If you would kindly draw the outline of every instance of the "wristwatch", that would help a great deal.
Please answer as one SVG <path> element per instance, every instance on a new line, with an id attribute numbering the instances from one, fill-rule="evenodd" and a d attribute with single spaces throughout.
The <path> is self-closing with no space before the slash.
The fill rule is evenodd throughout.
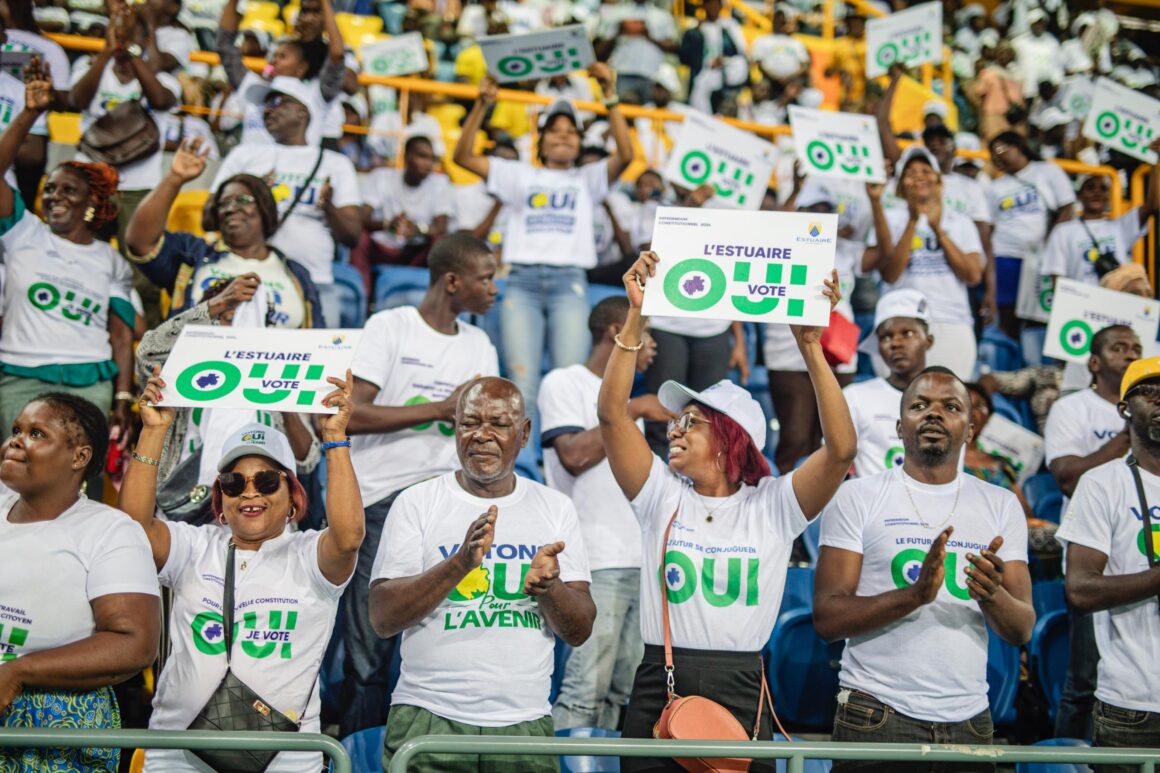
<path id="1" fill-rule="evenodd" d="M 125 51 L 129 56 L 134 57 L 140 57 L 143 51 L 140 45 L 134 43 L 125 47 Z"/>

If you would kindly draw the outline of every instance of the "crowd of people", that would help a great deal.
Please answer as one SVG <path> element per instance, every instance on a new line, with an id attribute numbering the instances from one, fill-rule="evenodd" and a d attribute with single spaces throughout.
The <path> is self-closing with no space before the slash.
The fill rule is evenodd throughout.
<path id="1" fill-rule="evenodd" d="M 172 0 L 107 0 L 104 13 L 11 0 L 0 4 L 5 53 L 22 54 L 0 76 L 0 311 L 0 513 L 0 726 L 102 728 L 122 725 L 123 684 L 151 665 L 159 669 L 145 723 L 153 729 L 207 728 L 230 695 L 251 694 L 277 728 L 349 735 L 385 725 L 384 765 L 408 739 L 428 734 L 539 736 L 590 726 L 648 739 L 674 696 L 702 695 L 721 704 L 754 740 L 785 732 L 766 700 L 765 660 L 792 563 L 814 563 L 813 624 L 823 640 L 844 642 L 832 739 L 843 741 L 991 744 L 996 734 L 987 699 L 988 629 L 1013 647 L 1027 646 L 1036 620 L 1031 581 L 1064 577 L 1071 657 L 1052 734 L 1105 746 L 1160 747 L 1160 683 L 1144 665 L 1160 657 L 1159 572 L 1148 501 L 1160 500 L 1160 359 L 1130 325 L 1113 324 L 1094 333 L 1085 365 L 1044 358 L 1045 325 L 1020 302 L 1062 278 L 1153 299 L 1156 289 L 1133 253 L 1160 207 L 1160 174 L 1149 174 L 1141 207 L 1110 213 L 1139 162 L 1082 136 L 1083 100 L 1098 75 L 1160 98 L 1159 59 L 1101 3 L 943 1 L 955 85 L 914 114 L 914 131 L 894 131 L 907 69 L 865 78 L 865 16 L 840 2 L 830 61 L 802 41 L 825 23 L 815 2 L 778 2 L 768 34 L 754 35 L 718 0 L 703 0 L 689 19 L 649 0 L 408 3 L 382 15 L 431 42 L 430 76 L 477 86 L 472 102 L 364 85 L 332 0 L 301 0 L 285 38 L 254 28 L 237 0 L 205 12 Z M 722 207 L 712 184 L 689 190 L 663 176 L 682 123 L 626 117 L 622 104 L 786 126 L 789 107 L 826 104 L 876 119 L 890 181 L 873 185 L 808 175 L 794 160 L 792 133 L 776 140 L 777 169 L 760 209 L 837 214 L 835 271 L 819 288 L 837 324 L 860 328 L 858 352 L 836 355 L 822 327 L 642 316 L 643 294 L 670 256 L 650 250 L 657 207 Z M 350 370 L 307 412 L 167 406 L 161 368 L 189 325 L 263 329 L 362 328 Z M 587 28 L 598 60 L 584 72 L 509 86 L 549 97 L 544 106 L 504 100 L 476 40 L 577 22 Z M 979 441 L 999 402 L 1023 401 L 1064 501 L 1054 519 L 1038 517 L 1022 471 Z M 339 263 L 366 281 L 383 265 L 426 270 L 427 286 L 413 304 L 363 308 L 342 291 Z M 116 749 L 0 749 L 0 770 L 117 770 Z M 431 755 L 419 765 L 441 770 L 557 770 L 555 757 Z M 213 751 L 148 751 L 145 771 L 224 769 L 235 763 Z M 48 112 L 79 112 L 84 136 L 75 149 L 49 143 Z M 99 51 L 72 59 L 45 31 L 71 31 L 104 39 Z M 269 771 L 319 770 L 320 753 L 269 753 Z M 1113 167 L 1117 176 L 1067 175 L 1059 159 Z M 624 771 L 679 770 L 672 759 L 624 758 Z M 1016 350 L 1018 368 L 995 369 L 986 341 Z M 902 764 L 838 761 L 838 770 L 900 770 Z M 550 702 L 557 640 L 571 648 Z M 343 670 L 337 688 L 319 674 L 339 653 Z M 821 525 L 816 560 L 801 537 L 815 520 Z M 205 203 L 195 217 L 180 216 L 189 192 Z M 218 67 L 194 59 L 199 48 L 217 52 Z"/>

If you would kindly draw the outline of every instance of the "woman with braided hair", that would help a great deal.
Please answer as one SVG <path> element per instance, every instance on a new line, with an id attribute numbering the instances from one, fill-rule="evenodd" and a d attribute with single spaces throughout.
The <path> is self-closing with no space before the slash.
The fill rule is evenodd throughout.
<path id="1" fill-rule="evenodd" d="M 45 391 L 65 392 L 84 397 L 111 415 L 110 436 L 125 445 L 131 424 L 134 308 L 131 302 L 132 273 L 129 264 L 103 239 L 116 228 L 118 172 L 108 165 L 70 162 L 58 166 L 46 180 L 41 203 L 45 221 L 30 212 L 20 194 L 0 179 L 0 239 L 7 276 L 3 296 L 4 322 L 0 336 L 0 425 L 6 435 L 24 404 Z M 0 136 L 0 170 L 10 167 L 22 140 L 54 98 L 49 70 L 35 58 L 25 70 L 25 108 Z M 101 465 L 87 482 L 100 483 Z"/>

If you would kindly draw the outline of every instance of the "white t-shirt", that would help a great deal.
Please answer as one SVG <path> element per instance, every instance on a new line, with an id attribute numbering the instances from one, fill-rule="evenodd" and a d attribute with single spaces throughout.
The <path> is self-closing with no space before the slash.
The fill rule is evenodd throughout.
<path id="1" fill-rule="evenodd" d="M 431 569 L 456 552 L 470 524 L 493 505 L 498 508 L 493 545 L 480 566 L 470 572 L 432 612 L 401 635 L 402 670 L 391 700 L 393 705 L 416 705 L 449 720 L 487 727 L 499 727 L 537 719 L 550 713 L 549 694 L 555 638 L 534 597 L 524 596 L 522 580 L 541 546 L 563 540 L 567 546 L 558 556 L 561 582 L 590 582 L 588 561 L 575 509 L 567 497 L 536 482 L 517 477 L 513 494 L 491 499 L 475 497 L 461 487 L 452 471 L 404 491 L 393 504 L 371 572 L 371 582 L 415 576 Z"/>
<path id="2" fill-rule="evenodd" d="M 8 45 L 18 44 L 39 53 L 43 60 L 50 68 L 54 89 L 64 91 L 70 90 L 72 83 L 70 76 L 70 66 L 69 59 L 62 46 L 54 41 L 36 33 L 9 28 L 5 31 Z"/>
<path id="3" fill-rule="evenodd" d="M 895 388 L 884 377 L 848 385 L 843 391 L 856 433 L 858 449 L 854 464 L 854 473 L 857 478 L 867 477 L 901 465 L 904 457 L 904 448 L 897 431 L 897 423 L 900 417 L 902 391 Z"/>
<path id="4" fill-rule="evenodd" d="M 467 185 L 453 186 L 453 229 L 471 230 L 480 225 L 491 211 L 497 200 L 487 193 L 486 182 L 481 181 Z M 510 209 L 501 207 L 491 229 L 484 239 L 494 251 L 503 245 L 503 236 Z"/>
<path id="5" fill-rule="evenodd" d="M 440 401 L 449 396 L 459 385 L 476 376 L 498 375 L 498 356 L 486 333 L 463 321 L 458 321 L 459 331 L 456 335 L 445 335 L 431 328 L 414 307 L 406 306 L 379 312 L 369 318 L 351 366 L 354 376 L 377 385 L 380 390 L 374 401 L 375 405 L 398 406 Z M 441 422 L 432 422 L 389 433 L 356 435 L 352 439 L 352 461 L 357 475 L 364 504 L 372 504 L 414 483 L 458 468 L 453 424 Z"/>
<path id="6" fill-rule="evenodd" d="M 1062 544 L 1075 543 L 1104 553 L 1108 558 L 1103 576 L 1117 576 L 1140 573 L 1149 570 L 1144 531 L 1134 479 L 1124 460 L 1114 460 L 1088 471 L 1080 479 L 1056 537 Z M 1160 680 L 1153 665 L 1160 661 L 1160 617 L 1157 613 L 1157 598 L 1153 595 L 1141 601 L 1093 613 L 1095 636 L 1100 657 L 1095 695 L 1100 700 L 1121 708 L 1152 712 L 1160 711 Z M 1140 468 L 1140 473 L 1150 507 L 1160 500 L 1160 478 Z"/>
<path id="7" fill-rule="evenodd" d="M 628 501 L 616 482 L 608 460 L 604 459 L 576 477 L 564 468 L 554 448 L 544 447 L 544 475 L 549 486 L 571 497 L 579 515 L 584 542 L 589 549 L 591 570 L 637 568 L 641 561 L 640 530 Z M 602 378 L 581 364 L 553 370 L 544 376 L 538 395 L 538 406 L 543 437 L 565 434 L 562 430 L 579 432 L 598 427 L 596 406 Z"/>
<path id="8" fill-rule="evenodd" d="M 25 102 L 25 91 L 23 82 L 7 72 L 0 71 L 0 132 L 5 131 L 10 124 L 23 110 Z M 39 135 L 47 135 L 47 113 L 43 113 L 35 122 L 30 134 Z M 17 184 L 14 165 L 4 171 L 4 179 L 12 189 L 17 189 Z"/>
<path id="9" fill-rule="evenodd" d="M 671 530 L 663 573 L 668 599 L 673 646 L 722 651 L 760 652 L 769 640 L 781 602 L 792 541 L 809 525 L 791 486 L 794 472 L 782 477 L 765 477 L 756 487 L 745 485 L 729 498 L 702 497 L 693 490 L 690 482 L 672 472 L 658 457 L 654 457 L 647 481 L 632 503 L 642 533 L 641 631 L 645 644 L 660 645 L 664 643 L 660 588 L 655 578 L 661 577 L 660 554 L 664 532 L 675 509 L 681 510 Z M 706 520 L 712 510 L 712 523 Z"/>
<path id="10" fill-rule="evenodd" d="M 1052 405 L 1044 426 L 1045 465 L 1050 466 L 1051 462 L 1060 457 L 1073 456 L 1085 457 L 1095 452 L 1125 428 L 1126 422 L 1118 413 L 1117 404 L 1106 401 L 1090 388 L 1086 388 L 1061 398 Z M 1062 504 L 1062 512 L 1067 512 L 1068 499 L 1065 495 Z"/>
<path id="11" fill-rule="evenodd" d="M 973 324 L 973 316 L 970 309 L 967 286 L 952 271 L 942 247 L 925 215 L 920 215 L 912 241 L 909 260 L 905 269 L 895 283 L 883 283 L 882 293 L 901 288 L 912 288 L 939 302 L 931 306 L 932 321 L 938 323 Z M 953 211 L 944 211 L 941 216 L 941 229 L 964 254 L 976 253 L 981 267 L 986 265 L 977 226 L 966 216 Z M 893 208 L 884 212 L 892 240 L 897 241 L 908 226 L 909 210 Z M 869 241 L 870 246 L 877 245 L 876 234 L 871 230 Z"/>
<path id="12" fill-rule="evenodd" d="M 90 602 L 105 595 L 134 593 L 156 596 L 160 595 L 150 545 L 142 528 L 123 512 L 82 497 L 54 520 L 18 524 L 9 522 L 9 513 L 20 497 L 13 493 L 0 496 L 0 537 L 4 558 L 0 563 L 0 662 L 65 645 L 90 637 L 96 629 Z"/>
<path id="13" fill-rule="evenodd" d="M 0 330 L 0 362 L 21 367 L 37 367 L 49 364 L 75 364 L 100 362 L 112 359 L 112 348 L 108 331 L 110 304 L 120 305 L 121 313 L 133 319 L 131 307 L 132 275 L 128 262 L 105 242 L 95 241 L 88 245 L 80 245 L 55 235 L 43 221 L 27 210 L 14 227 L 0 236 L 6 273 L 3 301 L 4 324 Z"/>
<path id="14" fill-rule="evenodd" d="M 1039 268 L 1040 274 L 1046 276 L 1056 275 L 1098 286 L 1099 278 L 1095 268 L 1095 262 L 1102 253 L 1111 253 L 1119 263 L 1130 261 L 1131 251 L 1136 241 L 1147 233 L 1148 225 L 1141 226 L 1138 209 L 1134 208 L 1117 219 L 1104 218 L 1093 220 L 1076 219 L 1062 223 L 1051 231 Z"/>
<path id="15" fill-rule="evenodd" d="M 977 181 L 956 172 L 942 175 L 944 199 L 944 207 L 966 216 L 973 222 L 991 223 L 992 219 L 985 192 L 982 186 Z"/>
<path id="16" fill-rule="evenodd" d="M 229 279 L 251 272 L 256 273 L 269 293 L 268 297 L 274 308 L 272 320 L 274 327 L 294 329 L 302 327 L 305 320 L 305 302 L 298 285 L 284 261 L 272 252 L 263 260 L 247 259 L 231 253 L 214 263 L 200 265 L 194 273 L 192 285 L 192 304 L 200 303 L 205 290 L 214 279 L 224 278 Z"/>
<path id="17" fill-rule="evenodd" d="M 114 72 L 115 61 L 110 60 L 101 76 L 97 89 L 92 100 L 82 112 L 82 131 L 86 131 L 98 119 L 122 102 L 137 100 L 148 110 L 153 112 L 143 94 L 140 82 L 135 79 L 123 84 Z M 159 184 L 163 176 L 162 151 L 159 147 L 157 152 L 140 160 L 117 167 L 119 178 L 119 190 L 151 190 Z M 182 91 L 178 80 L 167 73 L 158 73 L 156 77 L 160 84 L 175 97 L 179 105 L 182 100 Z M 91 57 L 83 56 L 76 61 L 72 69 L 70 87 L 75 86 L 90 69 L 92 62 Z M 87 157 L 78 152 L 76 160 L 89 161 Z"/>
<path id="18" fill-rule="evenodd" d="M 600 19 L 598 37 L 605 39 L 616 39 L 616 44 L 609 58 L 609 64 L 618 73 L 653 78 L 666 58 L 662 50 L 643 36 L 637 35 L 620 35 L 620 26 L 623 21 L 644 21 L 650 39 L 660 41 L 676 41 L 678 37 L 673 15 L 649 3 L 643 5 L 631 4 L 616 6 L 604 5 L 600 7 Z"/>
<path id="19" fill-rule="evenodd" d="M 370 207 L 374 218 L 386 223 L 401 213 L 405 214 L 412 223 L 430 225 L 436 217 L 443 215 L 450 217 L 454 211 L 454 200 L 450 180 L 442 173 L 432 172 L 413 188 L 404 181 L 404 170 L 395 168 L 381 167 L 364 176 L 361 182 L 363 204 Z M 397 250 L 405 246 L 406 240 L 400 239 L 391 231 L 381 230 L 372 233 L 372 239 L 390 249 Z"/>
<path id="20" fill-rule="evenodd" d="M 992 245 L 996 256 L 1023 258 L 1030 252 L 1041 250 L 1047 234 L 1049 213 L 1075 203 L 1075 195 L 1070 182 L 1065 173 L 1056 165 L 1044 162 L 1032 162 L 1014 175 L 1004 175 L 992 181 L 988 190 L 993 224 Z"/>
<path id="21" fill-rule="evenodd" d="M 287 532 L 262 544 L 260 550 L 236 550 L 234 614 L 236 634 L 229 669 L 272 706 L 290 718 L 300 720 L 302 732 L 320 732 L 318 675 L 346 582 L 336 586 L 326 579 L 318 565 L 318 543 L 323 531 Z M 222 603 L 229 531 L 213 525 L 198 527 L 169 521 L 170 541 L 169 558 L 159 574 L 162 584 L 173 589 L 174 597 L 169 626 L 172 651 L 159 678 L 149 728 L 155 730 L 184 730 L 206 704 L 227 670 Z M 157 772 L 209 770 L 196 757 L 184 750 L 147 750 L 145 771 Z M 322 766 L 321 753 L 280 753 L 268 771 L 314 773 Z"/>
<path id="22" fill-rule="evenodd" d="M 947 544 L 946 579 L 935 600 L 884 628 L 850 638 L 841 659 L 840 686 L 864 691 L 908 716 L 930 722 L 961 722 L 985 710 L 988 704 L 986 671 L 988 638 L 984 616 L 976 601 L 971 599 L 965 582 L 966 554 L 986 549 L 994 536 L 1004 537 L 997 556 L 1004 561 L 1027 561 L 1027 529 L 1023 512 L 1015 496 L 1009 491 L 962 473 L 949 484 L 927 485 L 913 479 L 901 467 L 845 483 L 823 513 L 820 545 L 862 554 L 862 568 L 856 595 L 865 598 L 913 585 L 933 539 L 937 537 L 952 509 L 954 532 Z M 920 524 L 918 512 L 930 527 Z"/>
<path id="23" fill-rule="evenodd" d="M 196 38 L 186 29 L 176 26 L 162 26 L 155 29 L 156 44 L 159 51 L 170 54 L 177 62 L 181 69 L 188 69 L 191 62 L 191 53 L 199 48 Z"/>
<path id="24" fill-rule="evenodd" d="M 504 262 L 512 264 L 534 264 L 590 268 L 597 265 L 593 227 L 593 210 L 603 202 L 609 191 L 608 168 L 605 161 L 594 162 L 581 167 L 567 170 L 553 170 L 491 156 L 487 188 L 511 210 L 505 233 Z"/>
<path id="25" fill-rule="evenodd" d="M 783 34 L 768 34 L 757 37 L 753 42 L 750 59 L 772 78 L 785 78 L 809 66 L 810 58 L 807 48 L 795 37 Z"/>
<path id="26" fill-rule="evenodd" d="M 335 253 L 335 241 L 318 201 L 321 188 L 328 180 L 332 189 L 332 200 L 335 207 L 358 206 L 361 202 L 356 171 L 351 161 L 340 153 L 308 146 L 263 145 L 234 148 L 223 161 L 210 189 L 215 190 L 234 174 L 249 173 L 263 179 L 273 179 L 271 189 L 277 204 L 280 217 L 286 212 L 300 187 L 307 186 L 296 206 L 269 242 L 308 270 L 315 285 L 329 285 L 334 283 L 332 266 Z M 310 177 L 321 153 L 322 159 L 316 173 Z"/>
<path id="27" fill-rule="evenodd" d="M 233 110 L 241 109 L 243 113 L 242 132 L 240 144 L 276 144 L 264 125 L 264 106 L 255 104 L 243 97 L 251 85 L 267 83 L 256 73 L 248 70 L 235 93 L 240 97 L 233 105 Z M 309 107 L 312 116 L 306 130 L 306 145 L 315 149 L 315 154 L 322 141 L 331 104 L 323 99 L 320 85 L 317 79 L 303 81 L 312 89 L 310 95 L 312 103 Z"/>

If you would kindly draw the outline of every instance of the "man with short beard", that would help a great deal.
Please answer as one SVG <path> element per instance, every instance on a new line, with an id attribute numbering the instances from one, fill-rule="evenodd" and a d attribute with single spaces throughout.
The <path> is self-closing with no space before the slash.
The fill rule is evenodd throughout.
<path id="1" fill-rule="evenodd" d="M 1155 562 L 1160 543 L 1150 510 L 1160 499 L 1160 357 L 1134 361 L 1123 375 L 1118 412 L 1128 422 L 1129 456 L 1114 459 L 1083 473 L 1056 537 L 1066 547 L 1066 590 L 1069 603 L 1080 612 L 1094 613 L 1095 638 L 1100 657 L 1095 692 L 1093 747 L 1160 747 L 1160 680 L 1153 665 L 1160 660 L 1160 620 L 1157 596 L 1160 591 L 1160 570 Z M 1103 773 L 1135 770 L 1135 765 L 1097 767 Z"/>
<path id="2" fill-rule="evenodd" d="M 986 675 L 988 641 L 987 626 L 1018 647 L 1029 641 L 1035 620 L 1027 561 L 1027 530 L 1023 512 L 1012 492 L 960 472 L 959 461 L 965 444 L 971 440 L 970 399 L 965 385 L 948 369 L 933 366 L 922 371 L 903 393 L 898 428 L 906 459 L 900 467 L 845 483 L 822 515 L 821 552 L 815 581 L 814 622 L 818 633 L 827 640 L 848 639 L 842 659 L 833 741 L 990 744 L 993 736 Z M 931 770 L 931 765 L 838 761 L 835 771 Z M 969 770 L 990 769 L 971 764 Z"/>

